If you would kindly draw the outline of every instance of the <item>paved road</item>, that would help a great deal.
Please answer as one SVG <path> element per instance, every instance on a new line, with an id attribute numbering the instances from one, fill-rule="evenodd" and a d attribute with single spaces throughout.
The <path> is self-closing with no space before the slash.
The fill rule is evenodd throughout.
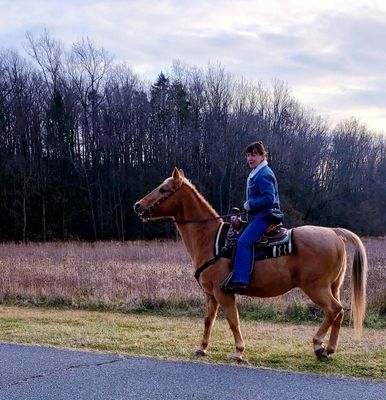
<path id="1" fill-rule="evenodd" d="M 7 344 L 0 344 L 0 400 L 49 400 L 74 399 L 78 400 L 161 399 L 218 399 L 269 400 L 273 399 L 332 400 L 355 399 L 386 400 L 386 382 L 381 382 L 353 379 L 330 378 L 244 367 L 185 362 L 164 361 L 135 357 L 122 357 L 118 355 L 62 350 L 37 346 L 26 346 Z"/>

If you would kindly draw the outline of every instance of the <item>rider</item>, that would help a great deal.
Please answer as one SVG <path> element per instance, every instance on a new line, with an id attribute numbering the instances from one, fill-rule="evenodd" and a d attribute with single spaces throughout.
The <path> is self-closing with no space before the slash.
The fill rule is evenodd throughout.
<path id="1" fill-rule="evenodd" d="M 247 179 L 246 201 L 243 206 L 248 213 L 249 224 L 240 237 L 237 242 L 234 266 L 234 271 L 232 277 L 223 289 L 228 292 L 235 293 L 243 293 L 247 287 L 250 273 L 253 263 L 253 244 L 260 238 L 271 223 L 269 216 L 272 209 L 279 209 L 280 205 L 277 182 L 276 178 L 267 161 L 267 153 L 262 142 L 258 141 L 250 144 L 246 149 L 246 153 L 248 166 L 252 169 Z"/>

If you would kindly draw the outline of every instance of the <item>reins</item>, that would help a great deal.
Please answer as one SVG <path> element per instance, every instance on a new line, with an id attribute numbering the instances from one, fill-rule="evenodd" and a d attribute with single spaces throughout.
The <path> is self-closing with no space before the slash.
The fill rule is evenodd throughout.
<path id="1" fill-rule="evenodd" d="M 200 220 L 173 220 L 167 219 L 163 220 L 161 219 L 157 219 L 157 221 L 167 222 L 184 224 L 193 223 L 202 223 L 219 220 L 220 219 L 229 217 L 233 215 L 234 214 L 226 214 L 215 217 L 213 217 Z"/>
<path id="2" fill-rule="evenodd" d="M 218 220 L 224 218 L 230 217 L 232 214 L 226 214 L 215 217 L 212 217 L 204 219 L 198 220 L 174 220 L 176 219 L 171 220 L 169 216 L 165 219 L 160 218 L 158 219 L 157 217 L 157 221 L 164 222 L 170 222 L 183 224 L 194 223 L 203 223 Z M 150 215 L 151 215 L 155 206 L 157 206 L 162 203 L 169 198 L 174 194 L 182 187 L 182 182 L 174 191 L 170 192 L 168 192 L 162 197 L 157 201 L 147 207 L 147 209 Z"/>

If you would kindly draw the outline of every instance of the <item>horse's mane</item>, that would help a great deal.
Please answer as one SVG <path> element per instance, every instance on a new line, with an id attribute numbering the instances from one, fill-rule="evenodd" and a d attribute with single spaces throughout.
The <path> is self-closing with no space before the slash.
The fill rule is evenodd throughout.
<path id="1" fill-rule="evenodd" d="M 183 183 L 187 185 L 194 193 L 198 199 L 208 210 L 214 216 L 218 217 L 219 215 L 217 212 L 203 196 L 197 189 L 194 184 L 190 182 L 187 178 L 184 178 Z"/>

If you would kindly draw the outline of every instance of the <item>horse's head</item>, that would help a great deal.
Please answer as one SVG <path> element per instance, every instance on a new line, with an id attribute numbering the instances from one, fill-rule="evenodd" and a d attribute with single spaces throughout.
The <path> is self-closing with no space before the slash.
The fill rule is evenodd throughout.
<path id="1" fill-rule="evenodd" d="M 178 203 L 178 199 L 173 194 L 177 192 L 182 186 L 184 178 L 184 174 L 182 170 L 178 170 L 175 166 L 172 176 L 168 178 L 152 191 L 134 204 L 134 211 L 144 220 L 151 220 L 163 218 L 172 217 L 176 214 Z"/>

